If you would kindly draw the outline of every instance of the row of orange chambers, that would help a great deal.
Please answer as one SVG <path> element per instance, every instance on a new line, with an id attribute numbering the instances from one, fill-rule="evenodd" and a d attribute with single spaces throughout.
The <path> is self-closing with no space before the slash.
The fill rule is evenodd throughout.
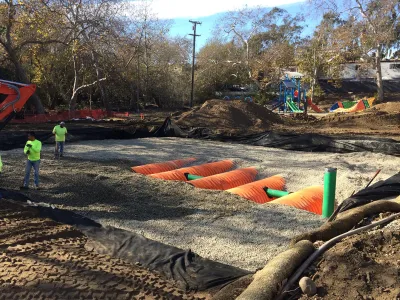
<path id="1" fill-rule="evenodd" d="M 183 159 L 137 166 L 131 168 L 133 172 L 143 174 L 155 178 L 166 180 L 184 181 L 198 188 L 217 190 L 224 190 L 260 204 L 269 203 L 288 205 L 300 209 L 309 211 L 318 214 L 322 214 L 323 186 L 311 186 L 279 198 L 272 198 L 267 195 L 265 188 L 279 190 L 283 190 L 285 186 L 285 180 L 281 175 L 276 175 L 263 179 L 255 181 L 258 171 L 253 167 L 244 168 L 228 171 L 234 168 L 234 162 L 230 160 L 225 160 L 182 168 L 186 165 L 193 163 L 196 159 L 194 158 Z M 203 178 L 188 181 L 187 174 L 202 176 Z"/>

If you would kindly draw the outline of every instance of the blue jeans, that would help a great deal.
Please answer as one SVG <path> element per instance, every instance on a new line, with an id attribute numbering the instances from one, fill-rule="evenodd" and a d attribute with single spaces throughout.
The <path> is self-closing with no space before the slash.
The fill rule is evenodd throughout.
<path id="1" fill-rule="evenodd" d="M 33 166 L 34 170 L 34 182 L 37 188 L 39 185 L 39 170 L 40 160 L 36 161 L 33 161 L 27 160 L 25 172 L 24 182 L 24 186 L 27 187 L 29 186 L 29 182 L 31 169 Z"/>
<path id="2" fill-rule="evenodd" d="M 57 141 L 56 144 L 56 155 L 61 154 L 62 156 L 64 148 L 64 143 L 66 142 L 62 141 Z"/>

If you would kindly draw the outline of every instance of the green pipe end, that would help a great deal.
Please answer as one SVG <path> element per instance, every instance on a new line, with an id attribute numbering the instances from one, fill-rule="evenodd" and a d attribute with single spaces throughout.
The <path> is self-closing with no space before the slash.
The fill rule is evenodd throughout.
<path id="1" fill-rule="evenodd" d="M 187 179 L 188 181 L 189 179 L 189 181 L 203 178 L 203 176 L 194 175 L 192 174 L 186 173 L 184 174 Z"/>
<path id="2" fill-rule="evenodd" d="M 325 169 L 324 180 L 324 188 L 323 199 L 322 216 L 325 218 L 329 218 L 332 214 L 334 210 L 335 197 L 336 185 L 337 169 L 335 168 L 327 168 Z"/>
<path id="3" fill-rule="evenodd" d="M 264 187 L 264 191 L 266 192 L 269 197 L 275 198 L 279 198 L 287 195 L 291 193 L 290 192 L 277 190 L 271 189 L 267 188 L 269 187 Z"/>

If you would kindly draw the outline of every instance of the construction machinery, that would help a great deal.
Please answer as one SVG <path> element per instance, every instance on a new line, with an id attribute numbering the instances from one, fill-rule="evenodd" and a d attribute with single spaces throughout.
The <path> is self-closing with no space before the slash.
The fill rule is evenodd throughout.
<path id="1" fill-rule="evenodd" d="M 14 118 L 17 113 L 21 111 L 21 110 L 28 100 L 34 93 L 36 89 L 36 85 L 32 84 L 26 84 L 4 80 L 0 80 L 0 130 L 2 130 L 7 124 L 10 121 Z"/>

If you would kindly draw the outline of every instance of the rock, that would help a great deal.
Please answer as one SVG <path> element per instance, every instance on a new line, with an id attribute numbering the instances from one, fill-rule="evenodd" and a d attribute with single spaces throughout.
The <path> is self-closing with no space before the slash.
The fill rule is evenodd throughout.
<path id="1" fill-rule="evenodd" d="M 316 286 L 312 279 L 311 279 L 308 277 L 304 277 L 300 279 L 299 283 L 300 289 L 301 287 L 302 292 L 308 296 L 312 296 L 316 294 L 317 290 Z"/>

